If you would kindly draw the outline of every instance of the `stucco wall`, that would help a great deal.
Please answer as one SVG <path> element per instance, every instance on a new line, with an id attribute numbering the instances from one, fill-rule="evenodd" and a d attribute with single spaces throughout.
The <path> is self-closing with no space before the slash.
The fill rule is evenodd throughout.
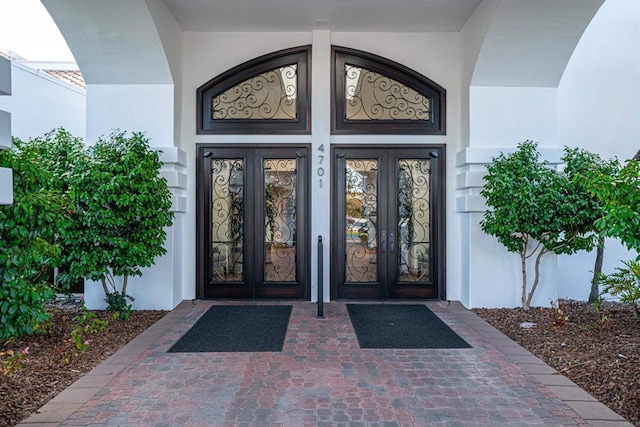
<path id="1" fill-rule="evenodd" d="M 24 139 L 41 136 L 55 128 L 63 127 L 73 135 L 84 138 L 86 131 L 85 95 L 84 90 L 72 86 L 47 75 L 42 72 L 20 64 L 14 61 L 12 65 L 12 97 L 0 97 L 0 110 L 11 112 L 12 128 L 12 135 L 19 138 Z"/>
<path id="2" fill-rule="evenodd" d="M 607 0 L 586 30 L 566 69 L 558 89 L 558 139 L 561 146 L 581 147 L 597 153 L 606 158 L 617 156 L 620 160 L 631 158 L 640 148 L 640 3 L 636 0 Z M 560 258 L 558 272 L 559 296 L 580 299 L 588 298 L 596 252 L 587 253 L 583 252 L 570 257 L 564 256 Z M 624 260 L 634 257 L 615 240 L 607 239 L 603 269 L 605 273 L 610 272 Z"/>

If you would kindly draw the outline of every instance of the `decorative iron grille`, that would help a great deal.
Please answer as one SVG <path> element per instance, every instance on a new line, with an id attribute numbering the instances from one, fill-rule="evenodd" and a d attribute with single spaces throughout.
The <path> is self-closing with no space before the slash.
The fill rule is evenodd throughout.
<path id="1" fill-rule="evenodd" d="M 296 282 L 296 276 L 296 171 L 296 159 L 264 159 L 264 216 L 265 236 L 264 257 L 265 261 L 264 278 L 265 282 Z"/>
<path id="2" fill-rule="evenodd" d="M 346 161 L 346 206 L 347 224 L 345 232 L 346 246 L 346 255 L 345 282 L 372 283 L 378 281 L 377 225 L 378 193 L 378 161 L 374 159 L 355 159 Z"/>
<path id="3" fill-rule="evenodd" d="M 397 233 L 400 252 L 398 275 L 398 281 L 405 282 L 427 282 L 430 278 L 430 256 L 429 252 L 430 236 L 430 161 L 423 159 L 403 159 L 398 161 L 398 190 L 397 194 L 398 200 L 397 204 L 398 229 Z"/>
<path id="4" fill-rule="evenodd" d="M 243 280 L 244 222 L 244 215 L 243 211 L 244 201 L 243 174 L 244 162 L 240 159 L 213 159 L 211 163 L 212 205 L 212 264 L 211 273 L 213 281 L 227 282 Z"/>
<path id="5" fill-rule="evenodd" d="M 211 98 L 211 120 L 291 120 L 297 118 L 297 64 L 295 63 L 267 71 L 244 81 L 234 86 L 215 97 Z"/>
<path id="6" fill-rule="evenodd" d="M 393 79 L 363 67 L 345 64 L 345 120 L 394 120 L 427 121 L 431 120 L 431 100 L 409 87 Z"/>

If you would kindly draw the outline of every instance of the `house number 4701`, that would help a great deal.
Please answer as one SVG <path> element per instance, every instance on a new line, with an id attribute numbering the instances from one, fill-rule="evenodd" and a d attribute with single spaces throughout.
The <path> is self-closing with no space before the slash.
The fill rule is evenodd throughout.
<path id="1" fill-rule="evenodd" d="M 323 186 L 323 177 L 325 173 L 324 167 L 322 166 L 324 158 L 325 158 L 324 151 L 324 144 L 322 144 L 318 147 L 318 152 L 319 150 L 320 154 L 318 154 L 319 165 L 316 171 L 317 175 L 319 178 L 319 187 L 322 188 Z"/>

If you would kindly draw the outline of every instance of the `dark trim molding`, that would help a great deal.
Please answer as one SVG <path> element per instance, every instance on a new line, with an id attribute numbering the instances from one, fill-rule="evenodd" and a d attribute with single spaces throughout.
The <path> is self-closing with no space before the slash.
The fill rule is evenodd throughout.
<path id="1" fill-rule="evenodd" d="M 264 55 L 241 64 L 227 71 L 212 79 L 197 89 L 197 134 L 311 134 L 311 115 L 310 80 L 311 46 L 302 46 L 283 50 Z M 297 64 L 298 85 L 297 90 L 297 118 L 288 120 L 279 119 L 271 120 L 266 119 L 240 120 L 211 120 L 207 112 L 212 98 L 240 83 L 258 74 L 293 63 Z"/>
<path id="2" fill-rule="evenodd" d="M 382 57 L 362 51 L 343 47 L 333 46 L 332 51 L 333 70 L 332 75 L 332 134 L 371 134 L 375 133 L 392 134 L 413 134 L 442 135 L 446 134 L 446 89 L 419 73 L 400 64 Z M 345 119 L 345 79 L 344 72 L 346 64 L 362 67 L 383 75 L 399 82 L 411 88 L 421 94 L 431 99 L 432 111 L 430 120 L 354 120 L 350 121 Z"/>

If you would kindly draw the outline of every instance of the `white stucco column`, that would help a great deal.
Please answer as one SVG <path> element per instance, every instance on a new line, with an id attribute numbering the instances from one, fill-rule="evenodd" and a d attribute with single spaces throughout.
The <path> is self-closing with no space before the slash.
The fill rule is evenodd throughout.
<path id="1" fill-rule="evenodd" d="M 330 156 L 331 150 L 330 128 L 331 100 L 330 85 L 331 73 L 331 36 L 329 30 L 314 30 L 312 45 L 312 116 L 312 158 L 310 163 L 312 168 L 311 199 L 312 249 L 311 266 L 311 297 L 312 301 L 317 301 L 318 277 L 318 247 L 317 242 L 318 236 L 322 236 L 324 253 L 323 288 L 323 301 L 330 301 L 330 277 L 329 273 L 330 239 L 330 224 L 331 200 L 330 196 L 331 168 L 332 160 Z"/>

